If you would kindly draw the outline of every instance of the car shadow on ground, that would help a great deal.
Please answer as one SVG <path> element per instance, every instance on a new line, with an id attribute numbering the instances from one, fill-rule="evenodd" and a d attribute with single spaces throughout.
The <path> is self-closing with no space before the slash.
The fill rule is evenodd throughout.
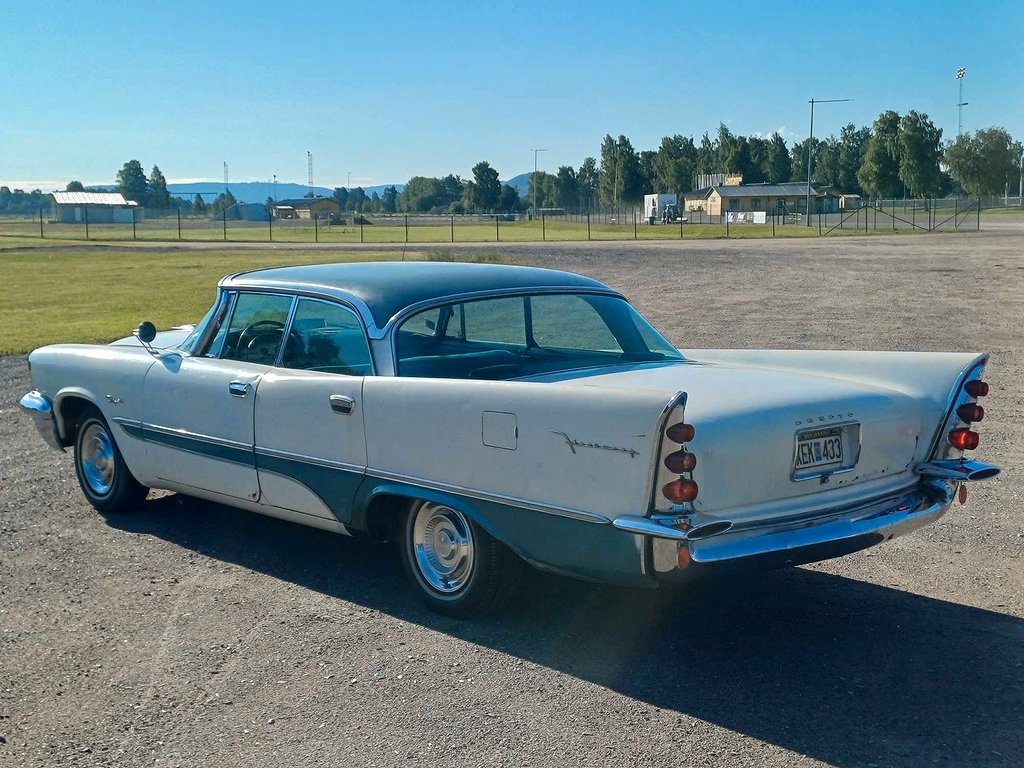
<path id="1" fill-rule="evenodd" d="M 148 502 L 137 513 L 107 518 L 118 529 L 151 535 L 212 558 L 256 571 L 590 681 L 655 707 L 703 720 L 837 766 L 945 763 L 980 765 L 1017 765 L 1024 752 L 1024 621 L 1018 618 L 807 569 L 791 569 L 693 586 L 684 592 L 614 589 L 541 574 L 531 575 L 515 607 L 488 621 L 466 622 L 439 616 L 420 605 L 406 586 L 394 549 L 171 494 Z"/>

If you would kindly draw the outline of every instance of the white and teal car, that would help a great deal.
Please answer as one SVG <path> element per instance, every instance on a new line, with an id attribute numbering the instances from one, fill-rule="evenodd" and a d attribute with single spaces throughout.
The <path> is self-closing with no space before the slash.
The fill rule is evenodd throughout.
<path id="1" fill-rule="evenodd" d="M 735 568 L 796 565 L 850 553 L 906 533 L 940 518 L 967 483 L 994 476 L 999 469 L 966 456 L 978 443 L 985 354 L 675 349 L 618 292 L 592 279 L 559 271 L 511 266 L 423 262 L 296 266 L 236 273 L 221 280 L 213 308 L 198 325 L 158 333 L 146 322 L 132 336 L 108 345 L 61 344 L 37 349 L 28 358 L 34 389 L 20 403 L 54 449 L 74 448 L 76 474 L 88 502 L 103 513 L 139 510 L 150 488 L 166 489 L 345 534 L 395 538 L 412 587 L 435 609 L 460 616 L 496 608 L 512 593 L 524 563 L 549 571 L 617 584 L 652 586 Z"/>

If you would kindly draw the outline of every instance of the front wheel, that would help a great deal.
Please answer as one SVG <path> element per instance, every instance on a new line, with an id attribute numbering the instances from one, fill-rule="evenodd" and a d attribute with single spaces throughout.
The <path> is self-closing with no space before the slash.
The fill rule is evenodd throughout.
<path id="1" fill-rule="evenodd" d="M 97 510 L 103 512 L 115 512 L 126 511 L 134 507 L 146 497 L 148 489 L 137 481 L 128 468 L 110 432 L 109 426 L 97 408 L 90 407 L 82 415 L 77 427 L 74 458 L 77 477 L 82 490 L 88 502 Z"/>
<path id="2" fill-rule="evenodd" d="M 418 596 L 434 610 L 455 617 L 471 617 L 495 612 L 508 602 L 518 586 L 522 563 L 517 556 L 460 511 L 447 506 L 424 501 L 416 501 L 407 510 L 403 519 L 400 551 L 403 567 Z"/>

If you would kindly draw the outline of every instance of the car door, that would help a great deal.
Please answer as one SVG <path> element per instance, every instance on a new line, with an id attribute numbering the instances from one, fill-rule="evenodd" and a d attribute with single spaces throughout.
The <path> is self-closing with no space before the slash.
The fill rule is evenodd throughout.
<path id="1" fill-rule="evenodd" d="M 147 460 L 160 478 L 176 485 L 201 489 L 254 502 L 260 495 L 254 450 L 254 408 L 258 383 L 279 359 L 285 328 L 294 299 L 288 295 L 241 292 L 233 296 L 229 309 L 207 348 L 195 356 L 168 356 L 150 368 L 145 381 L 146 406 L 142 428 L 147 447 Z"/>
<path id="2" fill-rule="evenodd" d="M 348 521 L 351 516 L 351 502 L 366 470 L 366 445 L 361 400 L 364 376 L 372 373 L 371 357 L 363 325 L 356 313 L 341 304 L 310 298 L 298 298 L 279 367 L 260 378 L 255 405 L 255 451 L 262 503 L 330 520 Z"/>

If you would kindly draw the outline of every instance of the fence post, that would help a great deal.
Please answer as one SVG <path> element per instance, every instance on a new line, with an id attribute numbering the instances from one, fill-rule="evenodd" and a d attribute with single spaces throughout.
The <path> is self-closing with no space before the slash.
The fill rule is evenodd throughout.
<path id="1" fill-rule="evenodd" d="M 634 239 L 636 240 L 638 236 L 637 227 L 637 217 L 635 209 L 633 212 L 634 234 Z"/>
<path id="2" fill-rule="evenodd" d="M 136 207 L 131 207 L 132 215 L 133 240 L 137 240 L 136 223 Z"/>
<path id="3" fill-rule="evenodd" d="M 683 218 L 680 213 L 679 218 L 679 234 L 681 241 L 683 238 Z"/>
<path id="4" fill-rule="evenodd" d="M 88 211 L 88 207 L 83 207 L 84 216 L 85 224 L 85 229 L 86 239 L 89 240 L 89 228 Z M 980 210 L 980 198 L 979 200 L 979 212 Z"/>
<path id="5" fill-rule="evenodd" d="M 223 240 L 227 240 L 226 215 L 226 205 L 222 210 L 222 220 L 223 236 Z"/>
<path id="6" fill-rule="evenodd" d="M 978 199 L 977 216 L 977 226 L 976 231 L 980 231 L 980 225 L 981 203 L 981 198 L 980 195 Z"/>
<path id="7" fill-rule="evenodd" d="M 773 239 L 776 235 L 775 231 L 776 221 L 776 216 L 773 215 L 771 218 L 772 220 L 772 233 Z"/>
<path id="8" fill-rule="evenodd" d="M 873 227 L 874 231 L 877 231 L 877 207 L 872 207 L 873 213 Z"/>
<path id="9" fill-rule="evenodd" d="M 180 208 L 176 210 L 177 216 L 177 233 L 179 242 L 182 238 L 181 231 L 181 213 Z"/>
<path id="10" fill-rule="evenodd" d="M 912 226 L 913 230 L 916 230 L 916 200 L 912 206 Z"/>
<path id="11" fill-rule="evenodd" d="M 43 216 L 43 209 L 42 206 L 39 210 L 39 222 L 40 238 L 44 240 Z"/>
<path id="12" fill-rule="evenodd" d="M 542 212 L 542 240 L 546 241 L 546 215 Z"/>
<path id="13" fill-rule="evenodd" d="M 588 210 L 587 215 L 587 231 L 588 241 L 591 240 L 591 220 L 590 213 Z"/>
<path id="14" fill-rule="evenodd" d="M 314 239 L 318 244 L 318 219 L 316 213 L 311 211 L 312 216 L 314 224 Z"/>
<path id="15" fill-rule="evenodd" d="M 896 219 L 895 214 L 896 206 L 896 202 L 895 197 L 892 202 L 892 225 L 893 231 L 896 231 Z"/>
<path id="16" fill-rule="evenodd" d="M 360 217 L 359 223 L 360 239 L 360 243 L 364 243 L 364 224 L 362 218 Z"/>
<path id="17" fill-rule="evenodd" d="M 959 225 L 958 216 L 958 198 L 954 198 L 954 229 L 958 229 Z"/>
<path id="18" fill-rule="evenodd" d="M 822 224 L 821 215 L 819 212 L 817 215 L 819 234 L 820 237 L 822 234 Z"/>
<path id="19" fill-rule="evenodd" d="M 728 239 L 730 235 L 729 234 L 729 218 L 728 213 L 724 213 L 723 215 L 725 219 L 726 229 L 726 238 Z"/>
<path id="20" fill-rule="evenodd" d="M 455 233 L 454 226 L 454 214 L 451 214 L 451 220 L 450 224 L 451 228 L 451 242 L 453 243 L 455 242 L 454 233 Z"/>
<path id="21" fill-rule="evenodd" d="M 495 220 L 496 238 L 496 242 L 500 242 L 499 219 L 499 215 L 495 213 Z"/>
<path id="22" fill-rule="evenodd" d="M 408 215 L 406 214 L 404 218 L 405 242 L 408 243 L 409 241 L 409 230 Z"/>
<path id="23" fill-rule="evenodd" d="M 273 224 L 272 226 L 273 218 L 273 213 L 270 211 L 268 211 L 268 219 L 269 241 L 272 242 L 273 240 Z"/>

